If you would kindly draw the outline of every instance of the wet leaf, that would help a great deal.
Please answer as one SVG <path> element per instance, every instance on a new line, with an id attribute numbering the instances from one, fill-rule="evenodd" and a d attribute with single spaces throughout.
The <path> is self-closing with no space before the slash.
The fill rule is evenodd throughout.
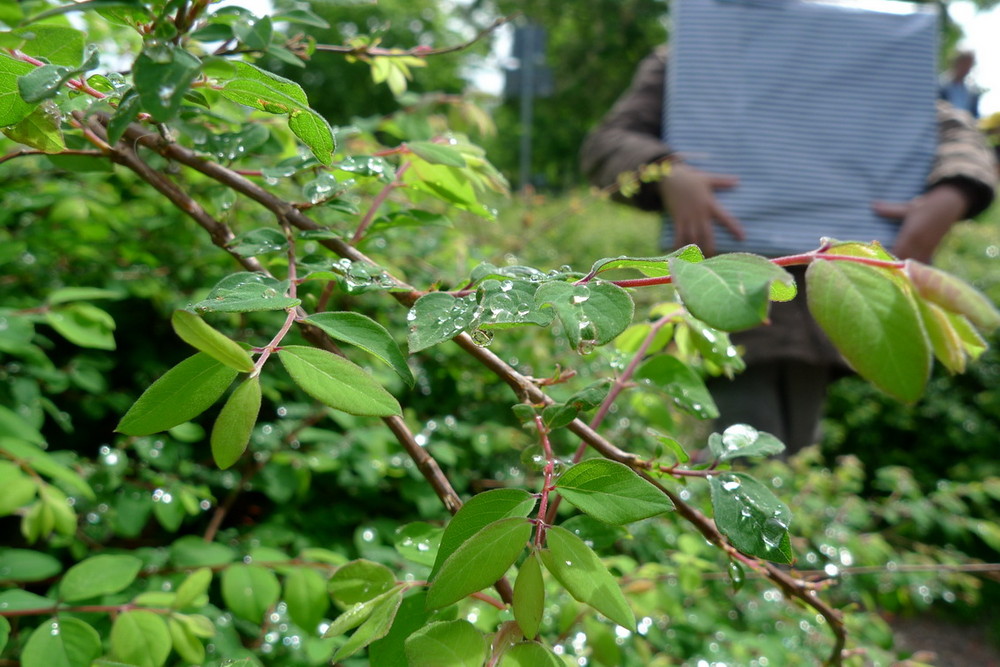
<path id="1" fill-rule="evenodd" d="M 565 335 L 573 347 L 581 351 L 583 341 L 594 346 L 608 343 L 621 333 L 631 324 L 634 308 L 633 300 L 625 290 L 611 283 L 596 282 L 585 285 L 579 285 L 558 281 L 540 284 L 535 294 L 535 303 L 538 308 L 551 307 L 562 323 Z"/>
<path id="2" fill-rule="evenodd" d="M 727 472 L 709 478 L 712 504 L 716 523 L 720 531 L 728 538 L 735 548 L 745 554 L 780 563 L 790 563 L 793 558 L 788 530 L 792 517 L 790 510 L 763 484 L 747 474 Z"/>
<path id="3" fill-rule="evenodd" d="M 161 51 L 152 56 L 148 50 L 139 55 L 134 64 L 134 83 L 142 108 L 158 122 L 169 122 L 176 117 L 183 103 L 185 95 L 200 72 L 201 64 L 198 58 L 183 49 L 169 47 L 161 44 L 156 47 Z"/>
<path id="4" fill-rule="evenodd" d="M 332 660 L 339 661 L 352 655 L 362 648 L 387 635 L 393 623 L 403 597 L 402 590 L 397 588 L 373 606 L 367 618 L 347 641 L 334 654 Z"/>
<path id="5" fill-rule="evenodd" d="M 476 303 L 475 296 L 456 297 L 440 292 L 433 292 L 418 299 L 407 315 L 409 326 L 408 342 L 410 354 L 415 353 L 452 338 L 466 330 L 471 326 L 475 318 Z"/>
<path id="6" fill-rule="evenodd" d="M 204 300 L 193 305 L 193 309 L 200 312 L 248 312 L 282 310 L 297 306 L 302 302 L 298 299 L 286 296 L 288 285 L 287 281 L 280 281 L 258 273 L 245 272 L 227 276 L 215 286 Z"/>
<path id="7" fill-rule="evenodd" d="M 466 620 L 435 622 L 427 625 L 413 633 L 404 643 L 408 667 L 481 667 L 487 656 L 487 642 L 482 633 Z"/>
<path id="8" fill-rule="evenodd" d="M 277 578 L 271 570 L 256 565 L 234 564 L 224 570 L 221 576 L 221 590 L 223 599 L 231 612 L 241 618 L 256 624 L 262 623 L 264 615 L 279 599 L 281 588 Z"/>
<path id="9" fill-rule="evenodd" d="M 386 566 L 362 559 L 349 562 L 339 567 L 328 582 L 328 589 L 335 600 L 344 605 L 352 605 L 373 599 L 391 589 L 396 585 L 395 575 Z"/>
<path id="10" fill-rule="evenodd" d="M 32 112 L 36 105 L 25 101 L 21 96 L 18 89 L 18 79 L 36 68 L 32 65 L 0 53 L 0 127 L 14 125 L 26 117 Z"/>
<path id="11" fill-rule="evenodd" d="M 718 408 L 699 374 L 679 359 L 670 355 L 665 354 L 655 356 L 643 363 L 636 371 L 635 378 L 641 380 L 647 380 L 671 397 L 676 405 L 683 410 L 701 419 L 713 419 L 719 416 Z"/>
<path id="12" fill-rule="evenodd" d="M 760 431 L 746 424 L 734 424 L 726 429 L 723 434 L 714 433 L 709 436 L 708 442 L 710 450 L 720 461 L 724 461 L 740 457 L 758 457 L 774 455 L 785 450 L 784 444 L 771 434 Z"/>

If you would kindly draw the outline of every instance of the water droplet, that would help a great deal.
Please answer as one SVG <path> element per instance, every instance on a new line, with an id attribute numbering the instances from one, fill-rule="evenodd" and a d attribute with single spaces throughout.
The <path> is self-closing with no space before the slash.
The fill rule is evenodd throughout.
<path id="1" fill-rule="evenodd" d="M 737 479 L 730 479 L 722 482 L 722 486 L 724 490 L 731 491 L 735 491 L 739 489 L 742 483 Z"/>
<path id="2" fill-rule="evenodd" d="M 477 329 L 470 334 L 470 336 L 475 344 L 481 347 L 489 346 L 493 342 L 494 335 L 492 331 L 481 329 Z"/>
<path id="3" fill-rule="evenodd" d="M 505 280 L 500 283 L 500 289 L 504 292 L 508 292 L 513 289 L 513 281 L 509 280 Z"/>
<path id="4" fill-rule="evenodd" d="M 273 288 L 266 288 L 261 294 L 261 298 L 268 299 L 273 298 L 278 296 L 278 292 Z"/>

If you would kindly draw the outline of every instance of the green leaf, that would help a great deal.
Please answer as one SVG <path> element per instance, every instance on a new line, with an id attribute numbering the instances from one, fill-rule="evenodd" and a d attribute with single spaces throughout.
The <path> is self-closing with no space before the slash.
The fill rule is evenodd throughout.
<path id="1" fill-rule="evenodd" d="M 352 655 L 365 646 L 387 635 L 402 601 L 402 588 L 396 589 L 372 608 L 367 618 L 349 639 L 335 653 L 332 659 L 336 662 Z"/>
<path id="2" fill-rule="evenodd" d="M 90 667 L 91 663 L 102 654 L 101 637 L 93 627 L 83 621 L 76 618 L 63 616 L 45 621 L 34 630 L 25 645 L 20 658 L 22 667 Z"/>
<path id="3" fill-rule="evenodd" d="M 405 642 L 405 650 L 408 667 L 481 667 L 487 656 L 487 643 L 485 637 L 472 624 L 465 620 L 432 622 L 413 633 Z"/>
<path id="4" fill-rule="evenodd" d="M 172 616 L 167 621 L 170 638 L 174 649 L 183 660 L 195 665 L 203 664 L 205 657 L 205 648 L 189 626 Z"/>
<path id="5" fill-rule="evenodd" d="M 172 641 L 169 629 L 165 620 L 159 614 L 146 610 L 129 610 L 118 615 L 113 624 L 110 634 L 111 652 L 114 658 L 137 667 L 160 667 L 164 665 L 171 651 Z"/>
<path id="6" fill-rule="evenodd" d="M 405 640 L 417 630 L 427 625 L 431 613 L 426 610 L 425 605 L 426 596 L 424 591 L 417 589 L 409 592 L 402 601 L 389 632 L 386 636 L 371 644 L 368 650 L 368 658 L 371 665 L 406 665 L 405 646 Z"/>
<path id="7" fill-rule="evenodd" d="M 346 605 L 352 605 L 370 600 L 393 588 L 396 584 L 395 575 L 385 566 L 368 560 L 360 559 L 345 564 L 338 569 L 329 580 L 327 587 L 332 596 L 340 603 Z"/>
<path id="8" fill-rule="evenodd" d="M 332 163 L 335 144 L 333 133 L 328 123 L 322 116 L 312 109 L 300 109 L 291 112 L 289 119 L 289 128 L 311 151 L 316 158 L 324 165 L 328 165 Z"/>
<path id="9" fill-rule="evenodd" d="M 932 361 L 931 350 L 914 301 L 888 271 L 849 261 L 818 260 L 811 263 L 806 274 L 809 287 L 807 294 L 810 312 L 853 368 L 862 376 L 890 395 L 907 402 L 913 402 L 920 397 L 929 378 Z"/>
<path id="10" fill-rule="evenodd" d="M 107 131 L 109 143 L 114 144 L 118 142 L 131 122 L 135 120 L 141 109 L 141 102 L 140 98 L 134 89 L 130 89 L 123 97 L 117 108 L 107 124 Z"/>
<path id="11" fill-rule="evenodd" d="M 58 109 L 50 101 L 36 107 L 30 114 L 15 125 L 8 128 L 3 128 L 2 132 L 11 140 L 47 153 L 57 153 L 66 149 L 66 145 L 60 128 L 61 122 L 61 115 Z"/>
<path id="12" fill-rule="evenodd" d="M 240 345 L 209 325 L 200 317 L 188 311 L 176 310 L 173 314 L 171 320 L 172 327 L 179 337 L 193 347 L 225 365 L 238 371 L 248 373 L 254 371 L 254 362 L 250 355 Z"/>
<path id="13" fill-rule="evenodd" d="M 655 356 L 642 364 L 635 373 L 636 379 L 647 380 L 664 391 L 679 408 L 702 419 L 713 419 L 719 416 L 719 411 L 701 376 L 679 359 L 671 355 L 664 354 Z"/>
<path id="14" fill-rule="evenodd" d="M 549 649 L 541 644 L 533 642 L 522 642 L 512 646 L 505 651 L 498 667 L 564 667 L 565 663 Z"/>
<path id="15" fill-rule="evenodd" d="M 734 547 L 745 554 L 780 563 L 790 563 L 793 557 L 788 530 L 792 517 L 790 510 L 765 485 L 744 473 L 727 472 L 709 478 L 711 497 L 715 521 L 719 529 L 730 541 Z"/>
<path id="16" fill-rule="evenodd" d="M 433 164 L 413 154 L 410 161 L 411 168 L 404 173 L 403 181 L 410 189 L 426 193 L 459 209 L 468 211 L 487 220 L 496 219 L 495 211 L 489 209 L 479 202 L 473 182 L 469 175 L 469 170 L 441 164 Z"/>
<path id="17" fill-rule="evenodd" d="M 46 311 L 45 316 L 46 322 L 65 338 L 71 342 L 82 347 L 106 350 L 114 350 L 116 346 L 113 334 L 115 323 L 113 319 L 107 312 L 88 303 L 73 303 L 68 305 L 55 307 Z"/>
<path id="18" fill-rule="evenodd" d="M 18 80 L 18 90 L 23 100 L 32 104 L 41 102 L 58 94 L 67 81 L 79 73 L 78 69 L 56 65 L 42 65 L 22 76 Z"/>
<path id="19" fill-rule="evenodd" d="M 136 59 L 134 67 L 134 83 L 142 108 L 158 122 L 169 122 L 176 117 L 183 103 L 185 95 L 200 72 L 201 64 L 199 59 L 184 49 L 171 47 L 159 42 L 154 48 L 145 50 Z"/>
<path id="20" fill-rule="evenodd" d="M 433 578 L 440 569 L 445 560 L 470 538 L 486 526 L 500 519 L 511 517 L 527 517 L 536 505 L 536 498 L 523 489 L 508 488 L 491 490 L 475 495 L 461 507 L 448 524 L 442 536 L 440 545 L 430 577 Z"/>
<path id="21" fill-rule="evenodd" d="M 220 469 L 226 469 L 235 463 L 247 448 L 260 409 L 262 396 L 259 375 L 248 378 L 237 387 L 226 402 L 214 423 L 210 439 L 213 458 Z"/>
<path id="22" fill-rule="evenodd" d="M 204 567 L 215 567 L 233 562 L 236 558 L 236 552 L 230 547 L 221 543 L 207 542 L 196 536 L 186 536 L 178 539 L 170 547 L 171 562 L 177 567 L 181 568 Z"/>
<path id="23" fill-rule="evenodd" d="M 669 260 L 670 268 L 678 291 L 690 313 L 711 326 L 728 331 L 738 331 L 754 327 L 763 322 L 767 316 L 772 283 L 778 282 L 789 286 L 794 284 L 791 274 L 760 256 L 742 253 L 732 253 L 693 263 L 677 258 Z"/>
<path id="24" fill-rule="evenodd" d="M 961 373 L 965 371 L 966 365 L 966 350 L 963 339 L 953 323 L 956 319 L 965 317 L 950 313 L 933 303 L 919 298 L 917 303 L 924 328 L 927 333 L 935 358 L 939 361 L 952 373 Z"/>
<path id="25" fill-rule="evenodd" d="M 333 621 L 324 633 L 323 638 L 337 637 L 362 624 L 368 620 L 376 610 L 382 606 L 386 601 L 399 596 L 404 588 L 404 584 L 397 584 L 377 595 L 362 602 L 358 602 L 349 607 Z"/>
<path id="26" fill-rule="evenodd" d="M 318 327 L 333 338 L 356 346 L 371 354 L 392 368 L 409 386 L 413 387 L 415 380 L 403 354 L 398 345 L 385 328 L 373 320 L 359 313 L 347 312 L 325 312 L 308 316 L 304 321 Z"/>
<path id="27" fill-rule="evenodd" d="M 408 339 L 409 350 L 412 354 L 453 338 L 470 327 L 476 316 L 476 300 L 474 295 L 459 297 L 440 292 L 432 292 L 419 298 L 408 313 L 409 330 Z"/>
<path id="28" fill-rule="evenodd" d="M 784 444 L 771 434 L 760 431 L 746 424 L 734 424 L 726 429 L 722 435 L 714 433 L 709 436 L 708 442 L 711 453 L 721 461 L 725 461 L 740 457 L 760 457 L 774 455 L 785 450 Z"/>
<path id="29" fill-rule="evenodd" d="M 53 609 L 57 606 L 58 601 L 51 598 L 45 597 L 20 589 L 10 589 L 0 593 L 0 607 L 5 611 L 21 611 L 35 609 Z"/>
<path id="30" fill-rule="evenodd" d="M 183 609 L 192 605 L 198 600 L 207 594 L 212 578 L 212 570 L 207 567 L 202 567 L 189 574 L 187 578 L 177 587 L 175 600 L 172 606 L 176 609 Z"/>
<path id="31" fill-rule="evenodd" d="M 278 600 L 281 592 L 279 581 L 272 571 L 257 565 L 234 564 L 228 567 L 221 575 L 221 590 L 223 598 L 230 611 L 237 616 L 256 624 L 262 623 L 264 615 Z"/>
<path id="32" fill-rule="evenodd" d="M 15 29 L 11 34 L 24 40 L 17 50 L 37 58 L 43 58 L 52 64 L 73 67 L 79 67 L 84 60 L 85 34 L 79 30 L 59 25 L 40 24 L 34 26 Z"/>
<path id="33" fill-rule="evenodd" d="M 630 325 L 634 310 L 633 300 L 625 290 L 611 283 L 593 282 L 586 285 L 579 285 L 558 281 L 541 284 L 534 295 L 537 308 L 551 307 L 563 324 L 564 333 L 572 346 L 582 353 L 588 346 L 602 345 L 614 339 Z"/>
<path id="34" fill-rule="evenodd" d="M 325 350 L 302 346 L 288 346 L 280 349 L 278 356 L 296 384 L 315 399 L 328 406 L 354 415 L 383 417 L 401 415 L 401 409 L 395 398 L 362 369 L 349 361 Z"/>
<path id="35" fill-rule="evenodd" d="M 491 585 L 501 578 L 524 550 L 533 525 L 523 517 L 509 517 L 491 523 L 471 537 L 449 555 L 431 581 L 427 596 L 427 606 L 430 610 L 443 608 Z"/>
<path id="36" fill-rule="evenodd" d="M 0 405 L 0 432 L 12 439 L 18 439 L 27 441 L 36 445 L 44 446 L 46 443 L 43 435 L 36 429 L 32 426 L 20 415 L 3 405 Z"/>
<path id="37" fill-rule="evenodd" d="M 904 270 L 920 296 L 948 311 L 965 316 L 982 332 L 989 333 L 1000 327 L 1000 311 L 990 299 L 967 283 L 960 279 L 945 272 L 913 260 L 906 260 Z"/>
<path id="38" fill-rule="evenodd" d="M 200 312 L 249 312 L 283 310 L 297 306 L 301 303 L 300 299 L 285 296 L 288 286 L 287 281 L 280 281 L 258 273 L 244 272 L 228 276 L 218 283 L 203 301 L 193 305 L 193 309 Z"/>
<path id="39" fill-rule="evenodd" d="M 590 606 L 614 622 L 634 632 L 636 627 L 634 615 L 615 579 L 592 550 L 578 537 L 561 526 L 551 526 L 546 532 L 546 543 L 548 548 L 540 552 L 541 559 L 547 569 L 575 599 Z"/>
<path id="40" fill-rule="evenodd" d="M 18 88 L 18 81 L 20 77 L 29 73 L 35 69 L 33 65 L 10 57 L 0 52 L 0 128 L 16 124 L 30 114 L 36 105 L 27 102 L 22 98 Z"/>
<path id="41" fill-rule="evenodd" d="M 0 581 L 25 582 L 31 582 L 44 580 L 59 574 L 62 570 L 62 566 L 59 560 L 48 554 L 26 549 L 4 548 L 0 550 Z"/>
<path id="42" fill-rule="evenodd" d="M 729 334 L 711 327 L 688 314 L 684 318 L 684 327 L 680 327 L 677 333 L 678 337 L 685 332 L 689 333 L 691 341 L 697 351 L 705 360 L 710 361 L 725 370 L 728 377 L 732 377 L 734 373 L 742 372 L 746 366 L 735 346 L 731 343 Z"/>
<path id="43" fill-rule="evenodd" d="M 23 463 L 36 472 L 64 484 L 75 492 L 91 500 L 96 498 L 93 490 L 88 483 L 77 473 L 35 445 L 26 441 L 0 436 L 0 450 L 5 452 L 14 459 Z"/>
<path id="44" fill-rule="evenodd" d="M 528 324 L 548 326 L 554 318 L 554 311 L 549 308 L 542 309 L 536 305 L 535 296 L 538 289 L 537 283 L 520 280 L 506 280 L 486 279 L 480 283 L 476 293 L 477 305 L 473 327 L 487 329 L 499 329 Z"/>
<path id="45" fill-rule="evenodd" d="M 591 274 L 596 275 L 606 271 L 618 269 L 631 269 L 636 270 L 648 277 L 665 277 L 670 275 L 669 259 L 676 258 L 692 263 L 704 261 L 704 257 L 700 249 L 694 245 L 688 245 L 669 254 L 657 257 L 642 258 L 621 256 L 616 258 L 606 258 L 598 260 L 591 269 Z"/>
<path id="46" fill-rule="evenodd" d="M 237 375 L 237 371 L 222 364 L 200 351 L 169 370 L 148 388 L 131 407 L 118 424 L 115 430 L 126 435 L 141 436 L 167 430 L 196 417 L 217 401 Z"/>
<path id="47" fill-rule="evenodd" d="M 394 545 L 397 551 L 406 559 L 431 568 L 434 564 L 443 534 L 443 528 L 431 525 L 425 522 L 413 522 L 397 528 L 394 538 Z"/>
<path id="48" fill-rule="evenodd" d="M 102 555 L 90 557 L 70 567 L 60 583 L 59 592 L 61 600 L 72 602 L 119 592 L 128 587 L 138 575 L 142 567 L 142 560 L 128 555 Z"/>
<path id="49" fill-rule="evenodd" d="M 235 36 L 247 47 L 253 50 L 264 50 L 270 43 L 273 32 L 272 20 L 268 17 L 264 17 L 260 19 L 240 20 L 233 25 L 233 31 Z"/>
<path id="50" fill-rule="evenodd" d="M 672 502 L 663 493 L 624 464 L 604 459 L 590 459 L 571 467 L 557 479 L 556 488 L 565 499 L 592 517 L 613 525 L 623 525 L 660 514 L 674 509 Z"/>
<path id="51" fill-rule="evenodd" d="M 293 570 L 285 579 L 284 594 L 284 600 L 287 605 L 289 615 L 293 622 L 310 634 L 314 634 L 330 606 L 330 597 L 327 591 L 327 583 L 324 577 L 311 568 L 300 567 Z"/>
<path id="52" fill-rule="evenodd" d="M 10 635 L 11 629 L 10 623 L 6 617 L 0 617 L 0 652 L 3 652 L 7 646 Z"/>
<path id="53" fill-rule="evenodd" d="M 74 301 L 89 300 L 102 300 L 107 299 L 114 300 L 121 299 L 124 295 L 120 292 L 103 288 L 83 287 L 64 287 L 51 291 L 45 299 L 45 303 L 50 306 Z"/>
<path id="54" fill-rule="evenodd" d="M 237 236 L 228 246 L 232 251 L 241 256 L 255 256 L 272 253 L 288 251 L 288 240 L 282 232 L 273 228 L 266 227 L 246 232 Z"/>
<path id="55" fill-rule="evenodd" d="M 532 551 L 519 568 L 513 591 L 513 611 L 515 619 L 524 636 L 529 639 L 535 638 L 538 634 L 544 612 L 544 606 L 545 592 L 541 569 L 537 553 Z"/>
<path id="56" fill-rule="evenodd" d="M 446 165 L 456 167 L 466 167 L 466 161 L 461 152 L 455 148 L 444 144 L 436 143 L 425 141 L 416 141 L 405 144 L 410 151 L 430 163 Z"/>

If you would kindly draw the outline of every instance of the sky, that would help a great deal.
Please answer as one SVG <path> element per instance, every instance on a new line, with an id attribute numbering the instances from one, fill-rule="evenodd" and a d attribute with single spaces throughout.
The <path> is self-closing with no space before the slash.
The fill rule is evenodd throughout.
<path id="1" fill-rule="evenodd" d="M 987 12 L 978 12 L 971 2 L 961 0 L 949 4 L 949 14 L 963 29 L 965 36 L 960 43 L 961 47 L 974 51 L 976 55 L 976 63 L 971 77 L 977 85 L 986 90 L 980 102 L 980 111 L 982 116 L 1000 112 L 1000 5 Z"/>

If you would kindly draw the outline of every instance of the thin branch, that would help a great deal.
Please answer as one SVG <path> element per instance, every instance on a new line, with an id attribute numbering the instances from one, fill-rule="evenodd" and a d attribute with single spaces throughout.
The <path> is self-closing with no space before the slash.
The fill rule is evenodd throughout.
<path id="1" fill-rule="evenodd" d="M 41 155 L 45 156 L 58 155 L 88 156 L 93 157 L 105 157 L 107 153 L 97 150 L 66 150 L 53 153 L 39 150 L 29 149 L 22 149 L 0 156 L 0 164 L 20 157 Z"/>
<path id="2" fill-rule="evenodd" d="M 455 45 L 436 49 L 426 46 L 419 46 L 408 49 L 391 49 L 367 46 L 354 46 L 319 44 L 315 45 L 315 50 L 341 53 L 361 58 L 366 57 L 425 57 L 436 56 L 461 51 L 479 41 L 503 25 L 515 19 L 519 13 L 504 17 L 500 17 L 469 40 Z"/>

